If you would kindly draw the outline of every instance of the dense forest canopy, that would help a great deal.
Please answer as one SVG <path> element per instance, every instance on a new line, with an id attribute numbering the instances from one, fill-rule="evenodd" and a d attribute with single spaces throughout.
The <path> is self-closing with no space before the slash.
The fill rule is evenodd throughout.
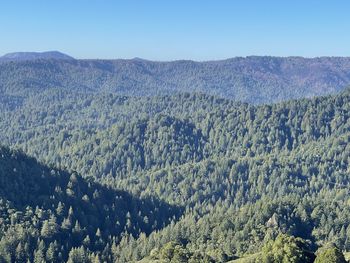
<path id="1" fill-rule="evenodd" d="M 289 100 L 273 104 L 260 103 L 289 98 L 309 96 L 340 90 L 346 81 L 347 58 L 321 59 L 250 57 L 217 62 L 196 63 L 185 61 L 159 63 L 140 60 L 122 61 L 37 60 L 0 63 L 0 142 L 0 252 L 0 262 L 135 262 L 344 262 L 350 247 L 350 200 L 349 195 L 350 157 L 350 90 L 346 89 L 338 94 L 308 99 Z M 301 63 L 303 68 L 320 69 L 304 76 L 311 89 L 301 89 L 300 79 L 280 85 L 281 76 L 287 72 L 296 74 Z M 325 60 L 328 67 L 335 66 L 343 76 L 342 81 L 331 81 L 323 86 L 313 81 L 326 71 Z M 266 72 L 259 85 L 253 80 L 261 70 Z M 276 93 L 275 87 L 281 88 L 288 84 L 289 89 L 283 89 L 285 93 Z M 242 89 L 229 88 L 242 79 Z M 239 97 L 254 104 L 234 101 Z M 214 75 L 220 72 L 216 79 L 210 79 L 209 71 Z M 124 83 L 124 91 L 115 83 Z M 251 84 L 256 88 L 246 93 Z M 271 99 L 270 94 L 278 94 Z"/>

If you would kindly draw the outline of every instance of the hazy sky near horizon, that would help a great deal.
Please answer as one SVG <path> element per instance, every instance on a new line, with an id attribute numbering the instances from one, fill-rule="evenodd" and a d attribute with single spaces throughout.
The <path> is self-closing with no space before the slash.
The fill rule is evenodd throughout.
<path id="1" fill-rule="evenodd" d="M 10 52 L 21 51 L 39 51 L 58 50 L 78 58 L 129 58 L 138 57 L 154 60 L 169 60 L 182 59 L 205 60 L 221 59 L 238 56 L 259 55 L 286 56 L 350 56 L 350 1 L 342 0 L 296 0 L 292 1 L 270 0 L 172 0 L 51 0 L 0 0 L 0 55 Z"/>

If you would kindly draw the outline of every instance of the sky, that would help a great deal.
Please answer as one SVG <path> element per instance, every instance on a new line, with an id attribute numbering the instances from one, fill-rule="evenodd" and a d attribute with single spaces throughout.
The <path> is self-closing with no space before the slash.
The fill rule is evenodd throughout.
<path id="1" fill-rule="evenodd" d="M 0 0 L 0 55 L 11 52 L 24 51 L 42 51 L 57 50 L 68 54 L 76 58 L 93 58 L 108 59 L 140 57 L 146 59 L 164 61 L 168 60 L 187 59 L 202 61 L 222 59 L 239 56 L 261 55 L 278 56 L 303 56 L 307 57 L 330 56 L 350 56 L 350 1 L 346 0 L 208 0 L 32 0 Z"/>

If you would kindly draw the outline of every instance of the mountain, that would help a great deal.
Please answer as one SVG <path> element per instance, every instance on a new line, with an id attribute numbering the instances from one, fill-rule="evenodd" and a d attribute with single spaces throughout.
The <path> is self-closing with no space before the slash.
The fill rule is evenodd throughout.
<path id="1" fill-rule="evenodd" d="M 29 93 L 38 92 L 49 89 L 64 89 L 75 92 L 111 93 L 132 96 L 150 96 L 172 94 L 179 92 L 200 92 L 234 100 L 258 104 L 275 102 L 298 98 L 311 97 L 339 92 L 350 84 L 350 58 L 342 57 L 327 57 L 313 58 L 291 57 L 239 57 L 218 61 L 199 62 L 189 61 L 157 62 L 138 59 L 126 60 L 54 60 L 50 59 L 9 62 L 0 63 L 0 89 L 3 95 L 13 95 L 26 97 Z"/>
<path id="2" fill-rule="evenodd" d="M 73 60 L 74 58 L 72 57 L 57 51 L 49 51 L 47 52 L 17 52 L 5 54 L 4 56 L 0 57 L 0 62 L 17 61 L 21 61 L 36 60 L 41 59 L 48 60 L 46 59 L 65 60 Z"/>

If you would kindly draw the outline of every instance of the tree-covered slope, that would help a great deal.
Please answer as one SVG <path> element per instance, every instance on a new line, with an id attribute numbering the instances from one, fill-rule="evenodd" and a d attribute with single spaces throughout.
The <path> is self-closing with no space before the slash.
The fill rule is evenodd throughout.
<path id="1" fill-rule="evenodd" d="M 41 236 L 44 221 L 55 215 L 59 227 L 57 242 L 63 258 L 76 262 L 96 261 L 121 262 L 148 260 L 171 262 L 227 262 L 238 257 L 245 258 L 247 254 L 256 255 L 258 260 L 287 257 L 295 247 L 296 258 L 306 252 L 314 256 L 317 249 L 333 242 L 340 250 L 350 250 L 349 234 L 350 230 L 349 190 L 350 94 L 348 90 L 336 95 L 288 101 L 270 105 L 251 105 L 204 94 L 179 93 L 171 95 L 144 97 L 124 96 L 111 93 L 91 93 L 49 89 L 38 94 L 32 93 L 26 97 L 11 95 L 1 101 L 0 130 L 1 141 L 8 146 L 22 149 L 25 153 L 38 159 L 40 163 L 21 154 L 4 149 L 5 161 L 0 165 L 12 181 L 3 176 L 1 194 L 11 209 L 3 208 L 5 223 L 3 243 L 5 258 L 18 246 L 19 251 L 28 243 L 26 250 L 34 258 L 34 251 L 41 250 L 46 255 L 52 239 L 47 240 Z M 47 216 L 34 222 L 28 217 L 22 218 L 19 224 L 11 228 L 12 214 L 19 210 L 22 214 L 28 205 L 35 212 L 36 206 L 47 212 Z M 86 229 L 82 238 L 73 247 L 75 221 L 71 223 L 71 231 L 61 227 L 68 223 L 70 206 L 78 219 L 78 229 Z M 20 242 L 22 236 L 15 234 L 20 225 L 30 226 L 35 241 Z M 67 208 L 61 217 L 56 212 L 59 201 Z M 96 247 L 96 229 L 100 228 L 101 246 Z M 280 240 L 291 242 L 291 248 L 280 248 Z M 275 255 L 265 251 L 277 246 Z M 120 196 L 118 204 L 114 204 L 114 195 Z M 88 232 L 90 243 L 83 243 Z M 48 168 L 42 163 L 62 170 Z M 14 168 L 6 163 L 15 163 Z M 17 198 L 19 191 L 24 195 Z"/>
<path id="2" fill-rule="evenodd" d="M 123 254 L 132 248 L 150 252 L 154 249 L 161 248 L 168 242 L 179 242 L 191 253 L 200 252 L 204 255 L 208 255 L 218 262 L 224 262 L 228 259 L 259 251 L 264 242 L 275 237 L 282 232 L 309 240 L 311 246 L 311 250 L 331 242 L 345 250 L 349 249 L 348 237 L 350 229 L 349 219 L 350 215 L 349 205 L 349 133 L 341 138 L 331 139 L 318 143 L 311 143 L 290 152 L 285 151 L 278 154 L 271 154 L 264 157 L 245 158 L 232 160 L 217 160 L 191 167 L 149 174 L 150 178 L 142 182 L 142 193 L 155 193 L 170 202 L 183 203 L 187 208 L 187 214 L 178 222 L 170 225 L 158 233 L 153 233 L 145 240 L 129 241 L 127 247 L 120 246 L 122 260 L 129 259 Z M 156 189 L 151 185 L 154 180 L 158 182 Z"/>
<path id="3" fill-rule="evenodd" d="M 12 95 L 22 95 L 31 92 L 40 92 L 48 88 L 65 89 L 72 91 L 95 92 L 108 92 L 127 95 L 145 95 L 172 94 L 178 92 L 202 92 L 240 101 L 255 103 L 267 103 L 296 98 L 316 96 L 340 91 L 350 84 L 350 58 L 334 58 L 326 57 L 309 59 L 300 57 L 256 57 L 240 57 L 219 61 L 198 62 L 190 61 L 156 62 L 138 59 L 128 60 L 36 60 L 0 63 L 0 89 L 3 94 Z"/>
<path id="4" fill-rule="evenodd" d="M 163 227 L 181 212 L 180 208 L 172 207 L 153 198 L 141 199 L 136 198 L 126 192 L 103 186 L 91 180 L 87 180 L 75 173 L 70 174 L 56 169 L 47 167 L 28 157 L 20 152 L 12 151 L 7 148 L 0 147 L 0 219 L 1 223 L 0 232 L 0 262 L 24 262 L 28 260 L 36 262 L 63 262 L 67 260 L 70 252 L 75 247 L 81 247 L 81 249 L 101 254 L 106 245 L 117 244 L 122 235 L 129 233 L 135 236 L 150 233 L 154 230 Z"/>
<path id="5" fill-rule="evenodd" d="M 109 175 L 113 177 L 129 177 L 133 174 L 151 169 L 156 169 L 194 162 L 198 162 L 210 157 L 216 158 L 229 157 L 233 158 L 244 156 L 252 157 L 285 150 L 292 150 L 303 144 L 334 136 L 340 136 L 349 130 L 350 100 L 349 92 L 345 92 L 340 95 L 316 98 L 311 100 L 298 100 L 272 105 L 252 106 L 248 104 L 240 104 L 206 95 L 191 94 L 160 97 L 150 99 L 114 96 L 90 97 L 73 97 L 66 100 L 47 101 L 36 99 L 15 110 L 5 110 L 0 125 L 3 129 L 2 140 L 12 146 L 17 145 L 30 154 L 47 163 L 79 172 L 83 174 L 98 177 Z"/>

